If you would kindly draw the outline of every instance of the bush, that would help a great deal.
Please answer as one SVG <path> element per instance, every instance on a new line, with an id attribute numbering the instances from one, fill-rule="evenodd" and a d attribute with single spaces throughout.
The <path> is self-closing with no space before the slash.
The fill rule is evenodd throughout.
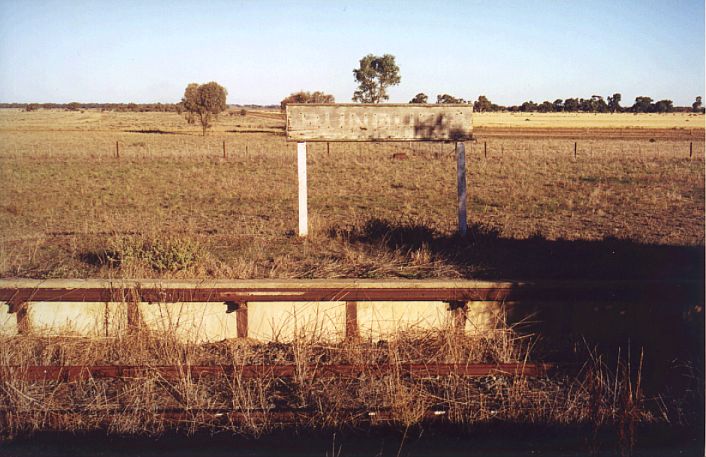
<path id="1" fill-rule="evenodd" d="M 147 268 L 159 272 L 174 272 L 186 270 L 194 266 L 202 255 L 202 249 L 198 242 L 188 238 L 169 237 L 164 239 L 152 238 L 116 237 L 109 240 L 107 254 L 108 262 L 122 268 L 133 266 Z"/>

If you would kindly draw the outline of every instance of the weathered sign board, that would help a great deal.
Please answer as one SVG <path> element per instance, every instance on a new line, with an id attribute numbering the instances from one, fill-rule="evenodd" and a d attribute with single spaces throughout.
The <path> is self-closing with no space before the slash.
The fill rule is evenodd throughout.
<path id="1" fill-rule="evenodd" d="M 403 104 L 287 104 L 286 109 L 286 126 L 287 138 L 291 140 L 315 142 L 352 141 L 462 141 L 472 139 L 472 105 L 425 105 Z"/>
<path id="2" fill-rule="evenodd" d="M 286 129 L 287 139 L 297 141 L 298 194 L 299 218 L 299 236 L 308 235 L 308 214 L 307 201 L 306 142 L 363 141 L 456 141 L 458 210 L 459 233 L 465 236 L 467 229 L 467 215 L 466 202 L 467 198 L 465 150 L 463 141 L 472 139 L 472 105 L 368 104 L 287 104 L 286 109 Z"/>

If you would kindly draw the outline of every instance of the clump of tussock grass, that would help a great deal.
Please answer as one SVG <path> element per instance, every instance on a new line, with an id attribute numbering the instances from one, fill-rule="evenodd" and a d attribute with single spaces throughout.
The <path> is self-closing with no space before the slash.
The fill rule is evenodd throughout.
<path id="1" fill-rule="evenodd" d="M 203 250 L 199 242 L 193 238 L 174 236 L 159 237 L 155 236 L 148 237 L 116 236 L 108 239 L 105 257 L 108 264 L 125 269 L 146 269 L 161 273 L 166 272 L 177 272 L 192 269 L 204 256 Z"/>

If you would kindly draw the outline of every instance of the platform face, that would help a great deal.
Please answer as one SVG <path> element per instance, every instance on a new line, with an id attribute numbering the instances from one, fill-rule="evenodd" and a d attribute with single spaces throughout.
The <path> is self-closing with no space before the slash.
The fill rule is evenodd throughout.
<path id="1" fill-rule="evenodd" d="M 465 280 L 368 280 L 348 279 L 326 280 L 184 280 L 173 281 L 148 279 L 92 280 L 45 280 L 17 279 L 0 281 L 0 304 L 6 319 L 0 322 L 0 334 L 32 333 L 46 335 L 114 336 L 136 326 L 158 333 L 169 333 L 188 341 L 204 342 L 235 338 L 252 338 L 264 341 L 288 341 L 302 334 L 313 334 L 323 341 L 340 341 L 353 335 L 376 341 L 407 330 L 452 328 L 470 334 L 480 334 L 494 328 L 503 306 L 542 304 L 562 308 L 577 303 L 628 303 L 663 307 L 677 305 L 702 306 L 704 302 L 703 281 L 548 281 L 504 282 Z"/>
<path id="2" fill-rule="evenodd" d="M 288 139 L 303 142 L 334 141 L 462 141 L 472 139 L 472 105 L 366 104 L 287 104 L 286 109 L 286 130 Z"/>

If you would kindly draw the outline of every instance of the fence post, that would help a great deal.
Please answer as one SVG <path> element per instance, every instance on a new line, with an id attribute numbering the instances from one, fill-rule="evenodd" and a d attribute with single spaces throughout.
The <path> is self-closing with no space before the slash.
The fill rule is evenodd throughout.
<path id="1" fill-rule="evenodd" d="M 17 333 L 20 335 L 28 335 L 31 331 L 31 323 L 30 325 L 28 302 L 21 302 L 17 303 L 13 302 L 9 302 L 9 313 L 14 313 L 16 316 Z"/>
<path id="2" fill-rule="evenodd" d="M 449 309 L 452 313 L 453 331 L 455 335 L 463 335 L 465 332 L 466 323 L 468 318 L 468 311 L 467 302 L 463 301 L 448 301 Z"/>
<path id="3" fill-rule="evenodd" d="M 346 305 L 346 315 L 345 336 L 345 340 L 350 341 L 359 339 L 360 335 L 357 312 L 357 302 L 351 301 L 347 301 L 345 307 Z"/>
<path id="4" fill-rule="evenodd" d="M 225 139 L 223 142 L 223 158 L 226 159 L 227 159 L 227 155 L 226 146 Z"/>
<path id="5" fill-rule="evenodd" d="M 693 153 L 693 142 L 690 142 L 690 151 L 689 156 L 691 160 Z"/>
<path id="6" fill-rule="evenodd" d="M 248 302 L 237 303 L 238 305 L 236 312 L 236 330 L 238 338 L 248 338 Z"/>
<path id="7" fill-rule="evenodd" d="M 120 158 L 119 149 L 119 143 L 120 142 L 116 141 L 116 158 L 118 159 Z"/>
<path id="8" fill-rule="evenodd" d="M 465 147 L 463 142 L 456 142 L 457 168 L 457 184 L 458 206 L 458 231 L 461 236 L 465 236 L 467 231 L 467 195 L 466 172 Z"/>
<path id="9" fill-rule="evenodd" d="M 308 220 L 307 197 L 307 178 L 306 161 L 307 151 L 306 142 L 299 142 L 297 145 L 297 160 L 298 182 L 298 196 L 299 236 L 308 236 Z"/>
<path id="10" fill-rule="evenodd" d="M 574 147 L 574 157 L 576 160 L 577 154 L 577 142 L 575 142 Z"/>
<path id="11" fill-rule="evenodd" d="M 129 288 L 121 299 L 126 303 L 127 325 L 128 332 L 133 333 L 142 327 L 142 319 L 139 307 L 140 297 L 138 291 L 133 288 Z"/>

